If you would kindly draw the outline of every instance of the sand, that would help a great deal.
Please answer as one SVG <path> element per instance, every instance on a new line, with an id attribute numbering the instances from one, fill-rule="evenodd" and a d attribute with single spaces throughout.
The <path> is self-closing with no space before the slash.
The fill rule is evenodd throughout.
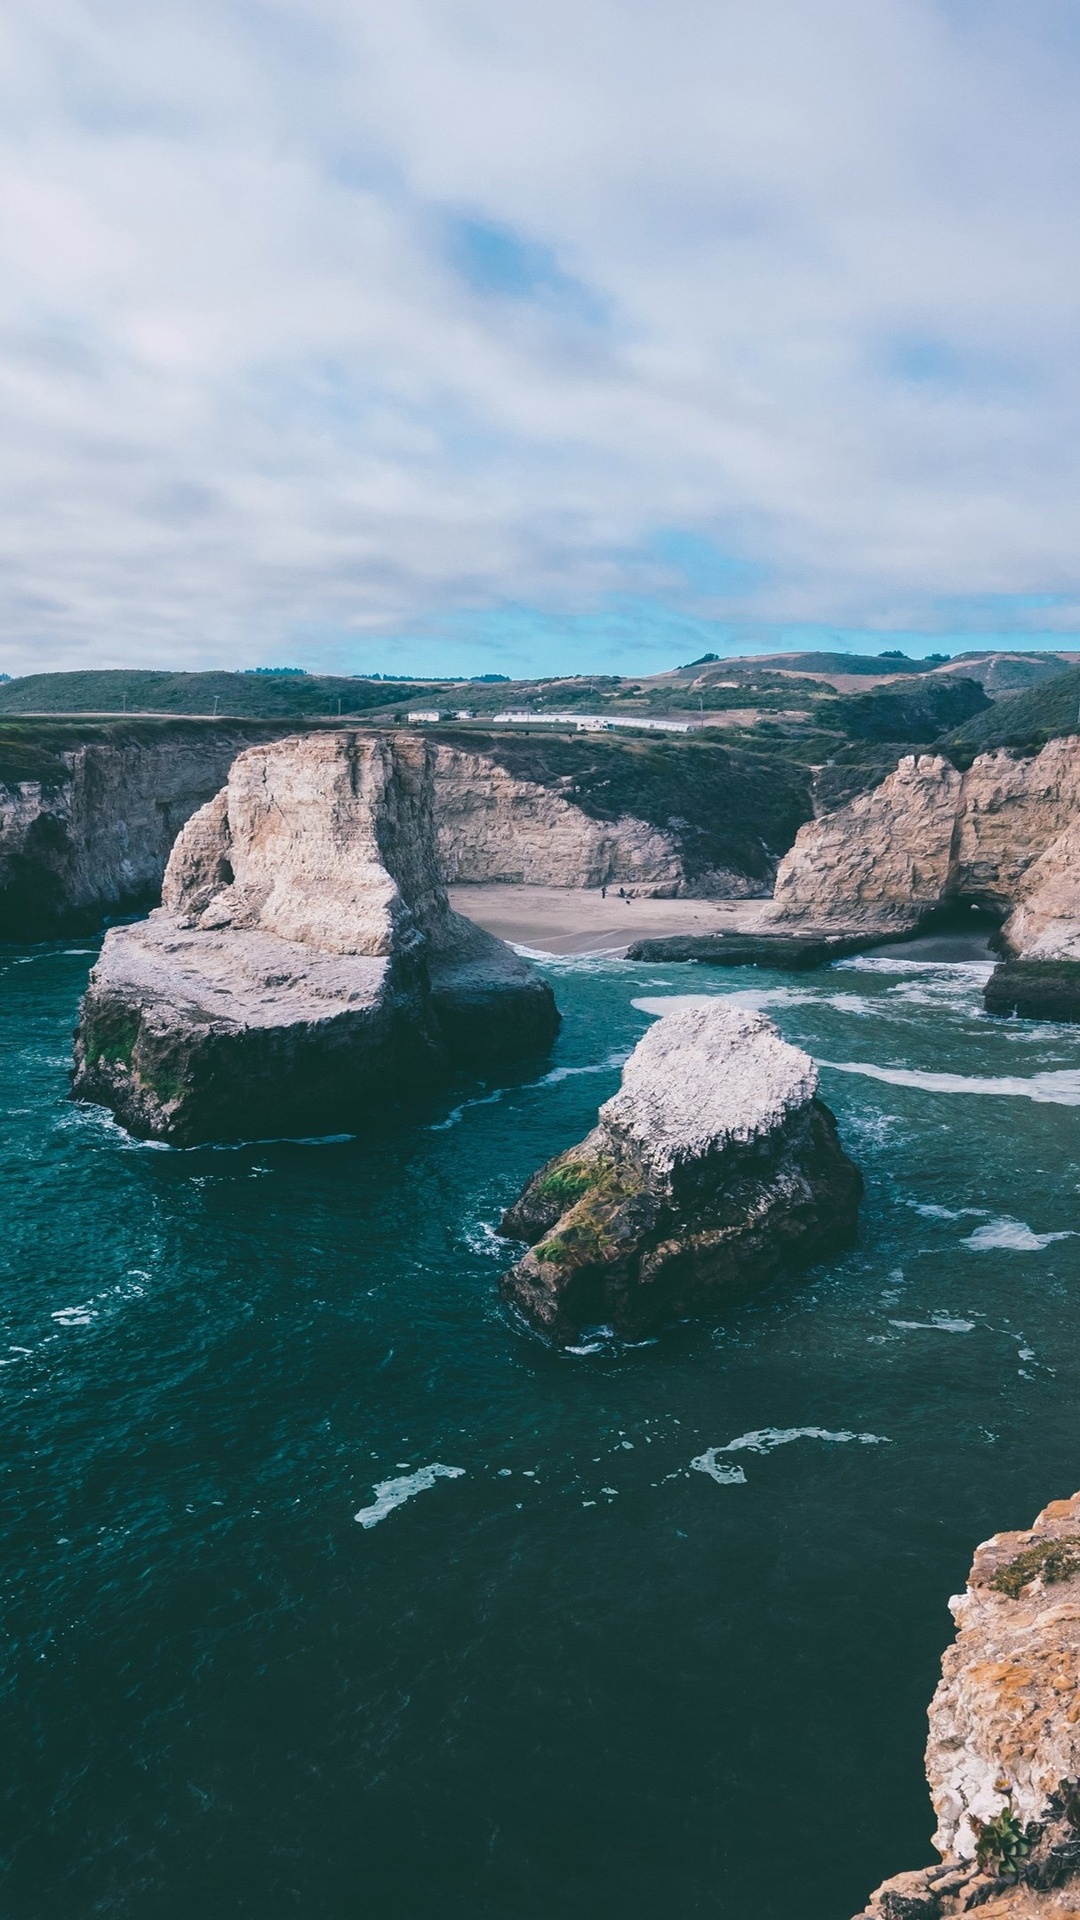
<path id="1" fill-rule="evenodd" d="M 448 891 L 452 908 L 508 942 L 538 952 L 553 954 L 621 953 L 634 940 L 677 935 L 756 930 L 768 900 L 717 901 L 685 899 L 619 898 L 617 887 L 602 900 L 599 890 L 584 891 L 503 884 L 451 886 Z"/>

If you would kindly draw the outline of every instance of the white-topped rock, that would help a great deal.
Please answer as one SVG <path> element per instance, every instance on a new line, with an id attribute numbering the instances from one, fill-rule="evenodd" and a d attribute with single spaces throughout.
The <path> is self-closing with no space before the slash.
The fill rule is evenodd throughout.
<path id="1" fill-rule="evenodd" d="M 542 1167 L 504 1217 L 503 1232 L 534 1244 L 502 1281 L 503 1295 L 541 1330 L 559 1340 L 575 1340 L 584 1326 L 602 1323 L 633 1337 L 688 1311 L 734 1304 L 790 1266 L 808 1263 L 853 1238 L 862 1178 L 840 1146 L 833 1116 L 817 1097 L 817 1070 L 808 1055 L 783 1040 L 768 1017 L 717 1000 L 712 1005 L 676 1010 L 656 1021 L 625 1064 L 620 1090 L 600 1109 L 596 1126 L 585 1140 Z"/>
<path id="2" fill-rule="evenodd" d="M 773 1133 L 793 1111 L 805 1107 L 817 1092 L 818 1071 L 808 1054 L 784 1041 L 771 1021 L 762 1013 L 730 1006 L 719 997 L 712 1005 L 684 1008 L 664 1016 L 648 1031 L 625 1065 L 620 1091 L 599 1110 L 598 1125 L 604 1143 L 611 1151 L 631 1153 L 661 1178 L 669 1176 L 675 1166 Z"/>

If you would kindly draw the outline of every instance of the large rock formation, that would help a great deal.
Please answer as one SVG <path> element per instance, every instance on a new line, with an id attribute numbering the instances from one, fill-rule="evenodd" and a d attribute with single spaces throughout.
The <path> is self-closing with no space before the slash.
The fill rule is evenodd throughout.
<path id="1" fill-rule="evenodd" d="M 882 784 L 835 812 L 804 826 L 779 867 L 774 894 L 775 920 L 790 926 L 839 927 L 885 934 L 913 928 L 942 898 L 948 885 L 951 850 L 962 785 L 960 773 L 939 756 L 906 756 Z"/>
<path id="2" fill-rule="evenodd" d="M 1000 939 L 1008 958 L 988 982 L 985 999 L 988 1011 L 1080 1020 L 1080 738 L 1056 738 L 1030 759 L 999 750 L 979 756 L 963 776 L 940 755 L 907 756 L 884 782 L 833 814 L 804 826 L 779 868 L 772 910 L 756 937 L 800 933 L 806 937 L 871 940 L 914 930 L 952 903 L 985 908 L 1004 921 Z"/>
<path id="3" fill-rule="evenodd" d="M 505 1234 L 534 1244 L 502 1281 L 503 1294 L 540 1330 L 560 1341 L 573 1341 L 584 1326 L 605 1323 L 623 1335 L 638 1336 L 688 1309 L 731 1305 L 773 1278 L 783 1265 L 809 1262 L 853 1237 L 862 1177 L 840 1148 L 833 1114 L 816 1098 L 817 1072 L 809 1056 L 782 1040 L 770 1020 L 717 999 L 715 1004 L 676 1011 L 657 1021 L 629 1057 L 619 1092 L 600 1109 L 597 1126 L 581 1144 L 557 1156 L 532 1179 L 501 1224 Z"/>
<path id="4" fill-rule="evenodd" d="M 182 826 L 221 786 L 236 755 L 255 740 L 278 736 L 285 729 L 193 722 L 133 723 L 128 737 L 83 742 L 29 755 L 42 764 L 33 778 L 18 778 L 17 763 L 0 782 L 0 938 L 25 939 L 99 926 L 104 916 L 155 903 L 171 848 Z"/>
<path id="5" fill-rule="evenodd" d="M 858 1920 L 944 1920 L 976 1909 L 989 1920 L 1080 1916 L 1080 1495 L 1048 1505 L 1029 1531 L 996 1535 L 977 1550 L 965 1593 L 950 1602 L 959 1633 L 944 1657 L 942 1679 L 930 1707 L 926 1766 L 938 1827 L 933 1839 L 943 1864 L 899 1875 L 879 1888 Z"/>
<path id="6" fill-rule="evenodd" d="M 343 731 L 295 738 L 240 754 L 222 791 L 194 815 L 176 842 L 165 874 L 162 908 L 142 924 L 110 931 L 84 997 L 76 1043 L 75 1097 L 109 1105 L 131 1131 L 177 1142 L 351 1126 L 456 1064 L 490 1064 L 549 1043 L 559 1023 L 550 989 L 503 943 L 449 911 L 435 851 L 431 746 L 412 736 L 388 738 Z"/>

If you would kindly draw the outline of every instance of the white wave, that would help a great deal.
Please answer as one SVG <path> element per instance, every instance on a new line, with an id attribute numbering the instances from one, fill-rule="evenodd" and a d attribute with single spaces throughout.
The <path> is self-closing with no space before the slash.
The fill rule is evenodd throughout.
<path id="1" fill-rule="evenodd" d="M 1021 1097 L 1042 1104 L 1055 1104 L 1069 1107 L 1080 1106 L 1080 1070 L 1072 1069 L 1049 1071 L 1029 1076 L 1008 1076 L 986 1077 L 900 1068 L 886 1068 L 863 1062 L 838 1062 L 819 1059 L 816 1064 L 825 1069 L 862 1076 L 889 1084 L 934 1092 Z"/>
<path id="2" fill-rule="evenodd" d="M 376 1526 L 394 1510 L 421 1492 L 433 1488 L 437 1479 L 462 1477 L 466 1470 L 435 1463 L 411 1473 L 376 1484 L 373 1490 L 376 1497 L 373 1504 L 358 1511 L 353 1518 L 366 1530 Z"/>
<path id="3" fill-rule="evenodd" d="M 447 1130 L 458 1124 L 468 1110 L 497 1103 L 502 1099 L 506 1089 L 500 1088 L 489 1094 L 468 1099 L 457 1106 L 441 1121 L 430 1126 L 428 1131 L 440 1131 Z"/>
<path id="4" fill-rule="evenodd" d="M 925 960 L 890 958 L 859 955 L 834 962 L 835 970 L 847 970 L 889 975 L 914 974 L 923 975 L 935 973 L 947 976 L 966 976 L 973 981 L 983 982 L 994 969 L 994 960 L 952 962 L 940 960 Z"/>
<path id="5" fill-rule="evenodd" d="M 958 1334 L 969 1333 L 975 1329 L 976 1322 L 958 1319 L 938 1318 L 928 1322 L 916 1322 L 894 1319 L 888 1321 L 891 1326 L 905 1330 L 932 1330 Z"/>
<path id="6" fill-rule="evenodd" d="M 985 1217 L 988 1210 L 980 1208 L 963 1208 L 956 1210 L 944 1206 L 931 1203 L 919 1203 L 910 1199 L 905 1204 L 923 1217 L 954 1221 L 966 1217 Z"/>
<path id="7" fill-rule="evenodd" d="M 809 1426 L 790 1429 L 780 1429 L 771 1427 L 742 1434 L 724 1446 L 708 1449 L 708 1455 L 713 1456 L 741 1451 L 749 1451 L 764 1454 L 776 1448 L 804 1438 L 834 1443 L 891 1444 L 887 1437 L 870 1433 L 847 1430 L 835 1431 Z"/>
<path id="8" fill-rule="evenodd" d="M 723 1466 L 718 1464 L 716 1457 L 718 1449 L 712 1448 L 691 1460 L 690 1465 L 692 1469 L 706 1473 L 720 1485 L 747 1485 L 747 1478 L 743 1468 L 737 1465 Z"/>
<path id="9" fill-rule="evenodd" d="M 1027 1224 L 1009 1217 L 1002 1217 L 991 1221 L 962 1240 L 961 1244 L 974 1251 L 996 1250 L 1027 1251 L 1041 1250 L 1053 1242 L 1077 1236 L 1070 1230 L 1037 1234 Z"/>
<path id="10" fill-rule="evenodd" d="M 632 1050 L 628 1048 L 614 1049 L 601 1061 L 574 1067 L 556 1067 L 536 1080 L 525 1084 L 531 1087 L 540 1087 L 558 1084 L 568 1078 L 607 1072 L 625 1064 Z"/>
<path id="11" fill-rule="evenodd" d="M 479 1221 L 465 1228 L 462 1233 L 462 1238 L 470 1250 L 478 1255 L 499 1257 L 504 1263 L 507 1258 L 507 1239 L 501 1235 L 493 1224 L 485 1221 Z"/>

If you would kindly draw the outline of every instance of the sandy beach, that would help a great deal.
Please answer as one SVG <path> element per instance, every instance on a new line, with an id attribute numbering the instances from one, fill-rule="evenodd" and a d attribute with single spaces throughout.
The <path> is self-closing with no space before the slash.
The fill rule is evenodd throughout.
<path id="1" fill-rule="evenodd" d="M 636 939 L 757 929 L 769 900 L 722 901 L 685 899 L 619 898 L 617 887 L 602 900 L 599 890 L 584 891 L 504 884 L 451 886 L 447 891 L 453 909 L 512 944 L 551 954 L 619 953 Z"/>

